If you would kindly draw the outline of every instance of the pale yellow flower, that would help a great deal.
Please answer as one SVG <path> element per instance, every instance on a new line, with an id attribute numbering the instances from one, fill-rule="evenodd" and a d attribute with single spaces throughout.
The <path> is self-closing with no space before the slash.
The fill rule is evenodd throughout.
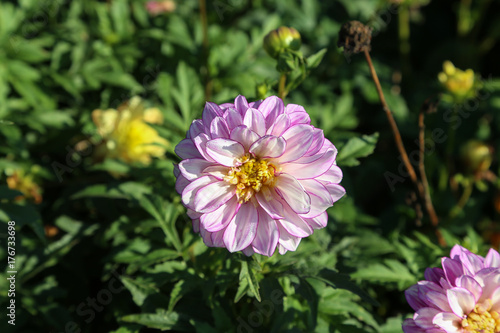
<path id="1" fill-rule="evenodd" d="M 457 68 L 449 61 L 445 61 L 443 64 L 443 72 L 438 73 L 438 79 L 448 92 L 455 96 L 458 100 L 471 97 L 475 96 L 474 95 L 474 85 L 475 81 L 474 72 L 471 68 L 464 71 Z"/>
<path id="2" fill-rule="evenodd" d="M 19 196 L 14 199 L 17 200 L 21 200 L 24 198 L 33 200 L 37 204 L 42 202 L 41 188 L 38 185 L 34 180 L 33 175 L 27 174 L 21 170 L 16 170 L 6 179 L 7 185 L 10 189 L 16 190 L 24 194 L 23 196 Z"/>
<path id="3" fill-rule="evenodd" d="M 102 154 L 109 158 L 117 158 L 129 163 L 136 162 L 147 164 L 151 162 L 152 157 L 162 157 L 165 153 L 165 147 L 169 145 L 168 141 L 159 136 L 158 132 L 151 126 L 147 123 L 160 124 L 164 121 L 161 111 L 156 108 L 144 108 L 142 101 L 139 97 L 134 97 L 127 102 L 119 106 L 118 109 L 96 110 L 92 111 L 92 118 L 97 127 L 99 133 L 105 141 L 104 151 L 100 150 Z"/>

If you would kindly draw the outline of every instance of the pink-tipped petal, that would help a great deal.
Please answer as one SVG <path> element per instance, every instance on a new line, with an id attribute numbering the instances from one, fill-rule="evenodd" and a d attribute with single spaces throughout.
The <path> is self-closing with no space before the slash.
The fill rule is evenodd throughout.
<path id="1" fill-rule="evenodd" d="M 419 309 L 415 314 L 413 319 L 417 325 L 425 329 L 430 329 L 434 328 L 433 319 L 440 311 L 434 308 L 426 307 Z"/>
<path id="2" fill-rule="evenodd" d="M 256 109 L 250 108 L 246 111 L 246 112 L 243 119 L 243 124 L 247 126 L 247 127 L 251 129 L 260 136 L 261 136 L 265 135 L 266 131 L 266 125 L 264 117 L 260 111 Z"/>
<path id="3" fill-rule="evenodd" d="M 282 137 L 286 140 L 286 149 L 285 153 L 278 158 L 279 163 L 284 163 L 294 161 L 298 159 L 304 155 L 311 145 L 313 138 L 313 130 L 311 126 L 305 125 L 297 125 L 291 127 L 283 133 Z"/>
<path id="4" fill-rule="evenodd" d="M 190 180 L 194 180 L 200 178 L 204 169 L 210 166 L 214 166 L 214 163 L 203 159 L 194 158 L 196 159 L 185 159 L 179 163 L 179 169 L 182 174 L 186 179 Z"/>
<path id="5" fill-rule="evenodd" d="M 282 246 L 278 248 L 281 255 L 282 254 L 286 253 L 286 251 L 295 251 L 297 248 L 301 240 L 302 239 L 291 235 L 283 228 L 281 224 L 277 223 L 277 224 L 279 231 L 279 244 Z"/>
<path id="6" fill-rule="evenodd" d="M 238 95 L 235 100 L 235 102 L 234 104 L 236 109 L 239 111 L 241 115 L 244 115 L 248 108 L 249 108 L 249 104 L 244 96 L 240 95 Z"/>
<path id="7" fill-rule="evenodd" d="M 314 229 L 320 229 L 326 227 L 328 220 L 328 216 L 327 212 L 325 212 L 313 218 L 308 219 L 306 218 L 303 220 L 307 223 Z"/>
<path id="8" fill-rule="evenodd" d="M 242 250 L 250 245 L 255 238 L 258 222 L 259 222 L 257 210 L 251 201 L 240 207 L 238 212 L 225 230 L 224 237 L 223 237 L 225 246 L 230 252 L 234 252 Z"/>
<path id="9" fill-rule="evenodd" d="M 343 177 L 343 174 L 341 170 L 338 166 L 334 165 L 332 165 L 330 169 L 323 174 L 316 178 L 316 180 L 320 181 L 324 184 L 331 183 L 337 184 L 340 183 Z"/>
<path id="10" fill-rule="evenodd" d="M 500 268 L 500 254 L 492 248 L 491 248 L 488 253 L 486 257 L 485 256 L 484 265 L 485 267 L 489 267 Z"/>
<path id="11" fill-rule="evenodd" d="M 183 191 L 182 192 L 182 201 L 187 207 L 192 209 L 195 210 L 194 205 L 195 195 L 198 190 L 216 181 L 215 179 L 209 176 L 205 176 L 195 180 L 185 187 Z"/>
<path id="12" fill-rule="evenodd" d="M 268 197 L 261 191 L 255 194 L 256 199 L 259 204 L 267 213 L 271 218 L 276 219 L 280 219 L 284 217 L 283 206 L 281 202 L 277 199 L 277 194 L 273 194 L 274 191 L 269 191 Z"/>
<path id="13" fill-rule="evenodd" d="M 203 213 L 207 213 L 212 212 L 217 209 L 224 204 L 235 195 L 234 185 L 229 184 L 224 181 L 216 181 L 205 186 L 201 188 L 196 192 L 195 197 L 193 203 L 194 210 Z"/>
<path id="14" fill-rule="evenodd" d="M 231 130 L 239 126 L 243 125 L 243 118 L 241 114 L 238 110 L 235 110 L 234 108 L 230 108 L 225 111 L 223 118 L 225 119 L 229 129 Z"/>
<path id="15" fill-rule="evenodd" d="M 229 129 L 227 124 L 225 120 L 221 117 L 215 117 L 210 125 L 210 131 L 212 140 L 213 139 L 220 138 L 224 138 L 228 139 L 229 137 Z"/>
<path id="16" fill-rule="evenodd" d="M 259 210 L 259 223 L 257 227 L 256 235 L 252 243 L 253 250 L 257 253 L 271 257 L 275 251 L 279 238 L 279 231 L 276 223 L 264 210 Z"/>
<path id="17" fill-rule="evenodd" d="M 224 179 L 227 175 L 230 169 L 229 167 L 217 165 L 211 165 L 213 166 L 209 166 L 204 169 L 203 170 L 203 174 L 212 176 L 219 180 L 224 180 Z"/>
<path id="18" fill-rule="evenodd" d="M 438 313 L 433 319 L 432 322 L 435 326 L 436 325 L 442 329 L 447 333 L 458 333 L 462 332 L 461 326 L 460 321 L 461 323 L 461 318 L 456 316 L 455 314 L 448 312 L 440 312 L 442 313 Z"/>
<path id="19" fill-rule="evenodd" d="M 240 205 L 237 200 L 235 195 L 233 197 L 223 205 L 222 205 L 217 209 L 212 212 L 203 214 L 200 218 L 200 222 L 205 229 L 210 232 L 215 232 L 225 228 L 233 218 L 239 209 Z"/>
<path id="20" fill-rule="evenodd" d="M 329 170 L 333 164 L 335 160 L 336 152 L 332 150 L 329 150 L 313 163 L 308 164 L 294 163 L 287 163 L 282 165 L 282 172 L 293 175 L 296 179 L 310 179 L 315 178 L 323 174 Z"/>
<path id="21" fill-rule="evenodd" d="M 286 174 L 283 174 L 278 177 L 275 187 L 275 189 L 280 196 L 292 209 L 295 213 L 300 214 L 305 214 L 309 212 L 311 208 L 311 199 L 302 186 L 294 177 Z"/>
<path id="22" fill-rule="evenodd" d="M 206 102 L 205 107 L 202 114 L 202 120 L 206 127 L 210 128 L 209 127 L 213 119 L 218 116 L 222 116 L 223 112 L 217 104 L 210 102 Z"/>
<path id="23" fill-rule="evenodd" d="M 407 301 L 410 306 L 411 307 L 416 311 L 420 310 L 420 309 L 428 306 L 426 302 L 420 297 L 419 292 L 419 286 L 417 285 L 413 285 L 406 290 L 405 290 L 404 294 Z"/>
<path id="24" fill-rule="evenodd" d="M 269 128 L 274 123 L 276 119 L 279 115 L 284 113 L 284 106 L 283 101 L 279 98 L 275 96 L 272 96 L 267 98 L 258 106 L 258 110 L 262 113 L 266 120 L 266 128 Z"/>
<path id="25" fill-rule="evenodd" d="M 208 141 L 206 145 L 206 150 L 209 156 L 212 156 L 213 160 L 225 166 L 234 166 L 238 165 L 237 159 L 243 157 L 245 153 L 244 147 L 238 142 L 228 139 L 220 138 Z"/>
<path id="26" fill-rule="evenodd" d="M 476 303 L 478 302 L 482 295 L 482 288 L 480 284 L 472 277 L 467 275 L 463 275 L 456 280 L 457 284 L 457 287 L 460 287 L 466 289 L 471 292 L 474 296 L 474 299 Z"/>
<path id="27" fill-rule="evenodd" d="M 193 138 L 197 136 L 202 133 L 205 133 L 206 128 L 202 121 L 199 119 L 195 120 L 191 123 L 188 133 L 188 137 L 190 138 Z"/>
<path id="28" fill-rule="evenodd" d="M 301 218 L 313 218 L 323 213 L 327 208 L 332 206 L 334 202 L 332 199 L 332 197 L 326 187 L 319 182 L 313 179 L 307 179 L 305 180 L 300 180 L 299 182 L 303 187 L 309 195 L 311 199 L 311 208 L 309 212 L 305 214 L 301 214 Z"/>
<path id="29" fill-rule="evenodd" d="M 211 139 L 207 134 L 203 133 L 202 133 L 197 136 L 198 137 L 193 138 L 193 141 L 197 149 L 204 159 L 208 160 L 209 161 L 215 162 L 215 160 L 208 154 L 207 153 L 207 144 Z"/>
<path id="30" fill-rule="evenodd" d="M 450 307 L 457 316 L 461 318 L 468 314 L 473 310 L 475 306 L 475 302 L 474 295 L 469 291 L 463 288 L 455 287 L 447 290 L 447 295 Z"/>
<path id="31" fill-rule="evenodd" d="M 278 224 L 280 224 L 290 235 L 295 237 L 302 238 L 309 236 L 313 233 L 312 227 L 306 223 L 303 219 L 288 207 L 284 207 L 284 218 L 279 220 Z"/>
<path id="32" fill-rule="evenodd" d="M 252 145 L 253 144 L 259 139 L 259 135 L 244 125 L 242 125 L 234 128 L 231 132 L 230 136 L 231 140 L 237 141 L 238 142 L 243 145 L 245 151 L 248 151 Z"/>
<path id="33" fill-rule="evenodd" d="M 278 116 L 276 120 L 269 129 L 268 128 L 267 134 L 277 136 L 281 136 L 291 125 L 290 119 L 289 119 L 288 115 L 284 114 L 282 114 Z"/>
<path id="34" fill-rule="evenodd" d="M 442 266 L 445 273 L 445 275 L 448 281 L 454 286 L 456 285 L 455 280 L 460 276 L 464 274 L 463 267 L 460 261 L 448 258 L 443 258 L 442 261 Z"/>
<path id="35" fill-rule="evenodd" d="M 178 144 L 177 144 L 175 148 L 175 152 L 179 157 L 183 159 L 196 158 L 202 158 L 202 157 L 193 141 L 190 139 L 184 139 Z"/>
<path id="36" fill-rule="evenodd" d="M 249 150 L 250 153 L 259 158 L 276 158 L 282 155 L 285 151 L 286 145 L 286 141 L 282 137 L 278 137 L 270 135 L 268 135 L 260 138 L 260 139 L 253 143 Z"/>

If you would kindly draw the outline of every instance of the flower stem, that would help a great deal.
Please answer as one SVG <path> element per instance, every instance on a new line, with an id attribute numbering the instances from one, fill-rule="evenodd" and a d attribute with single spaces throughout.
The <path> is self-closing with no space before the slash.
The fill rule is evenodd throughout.
<path id="1" fill-rule="evenodd" d="M 428 181 L 426 174 L 424 161 L 425 145 L 425 129 L 424 114 L 425 110 L 423 108 L 419 115 L 419 171 L 422 182 L 422 185 L 424 189 L 424 199 L 425 205 L 429 215 L 432 225 L 436 227 L 438 225 L 439 221 L 431 200 Z"/>
<path id="2" fill-rule="evenodd" d="M 203 61 L 202 72 L 205 89 L 204 93 L 206 101 L 210 100 L 211 94 L 211 86 L 212 84 L 209 71 L 208 59 L 209 53 L 208 27 L 207 18 L 206 0 L 199 0 L 200 12 L 200 17 L 202 28 L 202 53 Z"/>
<path id="3" fill-rule="evenodd" d="M 365 48 L 364 52 L 365 56 L 382 105 L 387 117 L 393 133 L 395 142 L 411 180 L 415 185 L 418 191 L 420 197 L 426 204 L 426 208 L 431 219 L 431 222 L 435 228 L 439 221 L 432 205 L 432 202 L 429 206 L 427 203 L 425 191 L 424 187 L 417 177 L 415 170 L 411 164 L 405 148 L 398 128 L 392 113 L 387 104 L 377 75 L 368 51 Z M 440 244 L 444 245 L 446 244 L 439 230 L 436 227 L 436 235 Z M 421 144 L 421 151 L 423 148 L 423 144 Z"/>
<path id="4" fill-rule="evenodd" d="M 286 81 L 287 77 L 285 73 L 282 73 L 279 80 L 278 95 L 279 99 L 280 97 L 283 101 L 287 94 L 286 87 Z"/>
<path id="5" fill-rule="evenodd" d="M 399 130 L 392 114 L 386 102 L 379 80 L 373 65 L 368 51 L 365 49 L 364 53 L 374 82 L 382 105 L 387 117 L 393 133 L 397 148 L 402 157 L 403 161 L 412 181 L 416 184 L 418 184 L 417 176 L 414 169 L 409 160 L 408 155 L 403 144 Z"/>

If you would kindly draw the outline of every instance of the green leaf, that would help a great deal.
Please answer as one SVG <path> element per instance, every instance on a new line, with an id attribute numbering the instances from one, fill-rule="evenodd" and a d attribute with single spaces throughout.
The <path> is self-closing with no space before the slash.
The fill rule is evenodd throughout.
<path id="1" fill-rule="evenodd" d="M 327 50 L 328 49 L 324 48 L 322 49 L 316 53 L 306 58 L 307 68 L 309 70 L 318 67 L 327 51 Z"/>
<path id="2" fill-rule="evenodd" d="M 259 284 L 255 272 L 257 263 L 253 262 L 252 261 L 253 265 L 249 265 L 247 261 L 243 260 L 241 262 L 241 268 L 239 277 L 240 285 L 237 293 L 235 299 L 236 303 L 243 296 L 245 292 L 250 292 L 252 297 L 253 295 L 260 303 L 261 297 L 259 291 Z"/>
<path id="3" fill-rule="evenodd" d="M 373 133 L 375 134 L 369 135 L 364 135 L 360 137 L 355 137 L 350 139 L 340 150 L 336 159 L 339 165 L 351 166 L 355 166 L 360 164 L 357 158 L 365 157 L 373 153 L 379 136 L 378 132 Z"/>
<path id="4" fill-rule="evenodd" d="M 160 292 L 158 288 L 155 287 L 154 283 L 147 283 L 143 281 L 137 280 L 132 279 L 128 277 L 122 276 L 121 280 L 125 286 L 130 292 L 132 295 L 133 300 L 138 306 L 142 306 L 144 304 L 144 300 L 150 295 Z"/>
<path id="5" fill-rule="evenodd" d="M 157 313 L 135 314 L 125 316 L 121 318 L 122 321 L 141 324 L 147 327 L 152 328 L 163 330 L 174 330 L 190 332 L 192 331 L 192 327 L 181 317 L 181 315 L 175 312 L 168 312 L 161 310 Z"/>
<path id="6" fill-rule="evenodd" d="M 385 259 L 384 264 L 380 263 L 375 263 L 359 269 L 353 274 L 351 276 L 356 279 L 386 283 L 390 282 L 393 283 L 397 283 L 401 289 L 405 288 L 417 282 L 417 278 L 409 271 L 407 267 L 397 260 L 391 259 Z"/>
<path id="7" fill-rule="evenodd" d="M 331 270 L 327 269 L 322 269 L 317 276 L 310 276 L 309 278 L 317 279 L 335 288 L 345 289 L 361 297 L 364 301 L 368 302 L 373 305 L 378 306 L 380 305 L 376 300 L 371 297 L 355 284 L 353 283 L 348 275 L 337 273 Z"/>

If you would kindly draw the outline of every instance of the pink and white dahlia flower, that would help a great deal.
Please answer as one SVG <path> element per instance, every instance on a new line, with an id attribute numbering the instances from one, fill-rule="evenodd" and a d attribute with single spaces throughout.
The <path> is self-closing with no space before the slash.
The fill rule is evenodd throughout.
<path id="1" fill-rule="evenodd" d="M 250 103 L 242 96 L 238 96 L 233 103 L 218 105 L 207 101 L 201 119 L 194 120 L 185 138 L 176 146 L 175 151 L 183 159 L 176 168 L 177 188 L 193 222 L 194 230 L 200 233 L 206 245 L 213 247 L 226 247 L 230 252 L 243 251 L 247 256 L 256 252 L 271 257 L 278 246 L 280 254 L 296 250 L 301 239 L 312 234 L 313 230 L 325 227 L 328 219 L 326 209 L 345 194 L 345 189 L 338 184 L 342 178 L 342 172 L 335 162 L 337 150 L 331 142 L 324 138 L 323 131 L 310 125 L 310 117 L 302 106 L 290 104 L 285 107 L 282 100 L 274 96 L 264 100 Z"/>
<path id="2" fill-rule="evenodd" d="M 477 255 L 456 244 L 451 251 L 450 258 L 446 257 L 442 258 L 442 268 L 428 268 L 425 272 L 425 280 L 411 287 L 405 292 L 406 298 L 411 307 L 416 311 L 412 319 L 407 319 L 403 324 L 403 332 L 408 333 L 418 333 L 422 332 L 431 333 L 500 333 L 500 254 L 491 248 L 485 258 Z"/>

